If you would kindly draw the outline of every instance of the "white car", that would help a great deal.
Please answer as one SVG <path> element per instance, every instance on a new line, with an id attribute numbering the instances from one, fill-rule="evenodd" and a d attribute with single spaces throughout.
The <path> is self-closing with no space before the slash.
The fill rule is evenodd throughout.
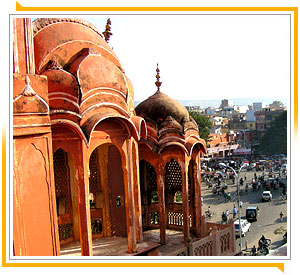
<path id="1" fill-rule="evenodd" d="M 272 195 L 270 191 L 264 191 L 262 194 L 262 201 L 271 201 L 272 199 Z"/>
<path id="2" fill-rule="evenodd" d="M 241 236 L 244 237 L 247 231 L 248 233 L 250 230 L 251 223 L 249 222 L 245 219 L 241 219 Z M 239 237 L 240 236 L 240 232 L 239 228 L 240 228 L 239 224 L 239 220 L 236 220 L 234 223 L 235 231 L 235 235 Z"/>

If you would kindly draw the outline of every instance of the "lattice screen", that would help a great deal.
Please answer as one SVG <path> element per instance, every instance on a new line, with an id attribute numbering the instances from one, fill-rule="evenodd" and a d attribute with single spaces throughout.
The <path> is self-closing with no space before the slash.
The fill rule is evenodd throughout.
<path id="1" fill-rule="evenodd" d="M 152 188 L 157 189 L 157 176 L 154 168 L 150 163 L 146 162 L 146 164 L 148 171 L 148 188 Z"/>
<path id="2" fill-rule="evenodd" d="M 172 159 L 171 161 L 167 163 L 165 168 L 166 170 L 165 181 L 166 179 L 166 185 L 167 189 L 180 189 L 181 191 L 182 185 L 182 178 L 181 169 L 179 165 L 176 161 Z"/>
<path id="3" fill-rule="evenodd" d="M 55 184 L 56 197 L 63 198 L 65 199 L 61 200 L 64 202 L 65 209 L 65 213 L 70 213 L 71 211 L 71 203 L 70 184 L 69 173 L 68 162 L 67 153 L 63 150 L 60 147 L 53 155 L 54 170 Z"/>
<path id="4" fill-rule="evenodd" d="M 97 191 L 100 190 L 100 181 L 99 168 L 98 159 L 98 155 L 96 150 L 95 149 L 91 155 L 89 162 L 89 168 L 90 172 L 89 179 L 89 189 L 90 193 L 96 194 Z"/>

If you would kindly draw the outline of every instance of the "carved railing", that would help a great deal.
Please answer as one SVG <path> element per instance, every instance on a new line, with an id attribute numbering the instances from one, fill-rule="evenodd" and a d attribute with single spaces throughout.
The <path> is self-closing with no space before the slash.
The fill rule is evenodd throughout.
<path id="1" fill-rule="evenodd" d="M 211 234 L 197 241 L 190 244 L 190 256 L 230 256 L 234 255 L 235 251 L 235 236 L 234 231 L 233 224 L 227 225 L 209 223 L 206 225 L 213 229 Z"/>
<path id="2" fill-rule="evenodd" d="M 166 214 L 167 224 L 167 228 L 174 229 L 178 229 L 182 230 L 183 226 L 183 217 L 182 208 L 182 204 L 176 203 L 172 203 L 174 204 L 168 204 L 166 208 Z"/>
<path id="3" fill-rule="evenodd" d="M 142 209 L 143 227 L 145 229 L 154 229 L 159 228 L 159 207 L 157 203 L 153 203 L 147 206 L 143 206 Z"/>
<path id="4" fill-rule="evenodd" d="M 60 224 L 58 225 L 59 233 L 59 237 L 60 241 L 64 241 L 73 237 L 73 224 L 71 223 L 63 223 L 65 224 Z"/>

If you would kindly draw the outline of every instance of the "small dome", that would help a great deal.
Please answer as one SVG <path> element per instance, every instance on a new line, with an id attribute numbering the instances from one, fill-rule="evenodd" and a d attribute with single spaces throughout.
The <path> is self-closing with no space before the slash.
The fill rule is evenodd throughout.
<path id="1" fill-rule="evenodd" d="M 186 108 L 180 103 L 158 90 L 156 93 L 138 105 L 135 110 L 136 110 L 137 115 L 141 116 L 145 118 L 149 118 L 156 122 L 158 125 L 164 121 L 166 117 L 170 116 L 176 120 L 180 124 L 185 120 L 189 121 L 189 114 Z"/>

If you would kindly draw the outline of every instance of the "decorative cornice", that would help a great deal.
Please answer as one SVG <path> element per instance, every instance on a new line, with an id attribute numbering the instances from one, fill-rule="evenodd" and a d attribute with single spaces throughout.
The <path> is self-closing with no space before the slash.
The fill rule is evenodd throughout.
<path id="1" fill-rule="evenodd" d="M 85 26 L 93 30 L 94 31 L 103 38 L 103 36 L 96 27 L 87 21 L 83 19 L 75 18 L 39 18 L 34 21 L 33 22 L 33 34 L 35 35 L 42 29 L 48 26 L 49 25 L 56 23 L 64 22 L 68 22 L 80 24 Z"/>

